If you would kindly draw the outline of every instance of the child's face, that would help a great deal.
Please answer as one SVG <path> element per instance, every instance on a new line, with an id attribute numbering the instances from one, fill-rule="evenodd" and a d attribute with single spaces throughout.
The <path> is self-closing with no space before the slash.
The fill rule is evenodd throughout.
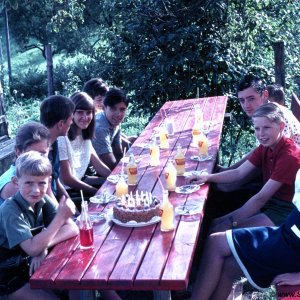
<path id="1" fill-rule="evenodd" d="M 113 127 L 115 127 L 117 126 L 124 120 L 127 109 L 127 107 L 125 103 L 124 102 L 120 102 L 111 107 L 109 106 L 105 106 L 104 108 L 105 114 L 108 120 Z"/>
<path id="2" fill-rule="evenodd" d="M 261 145 L 265 146 L 266 147 L 274 148 L 282 136 L 282 134 L 284 127 L 284 123 L 276 124 L 275 122 L 271 122 L 268 118 L 264 117 L 254 117 L 253 120 L 255 132 L 255 134 Z"/>
<path id="3" fill-rule="evenodd" d="M 93 118 L 93 111 L 91 110 L 86 110 L 78 109 L 74 111 L 73 122 L 82 130 L 87 129 L 91 122 Z"/>
<path id="4" fill-rule="evenodd" d="M 35 204 L 39 202 L 46 193 L 48 187 L 50 176 L 34 176 L 26 174 L 24 174 L 20 177 L 15 179 L 18 186 L 18 189 L 25 200 L 29 203 L 32 208 Z"/>
<path id="5" fill-rule="evenodd" d="M 252 87 L 250 87 L 238 92 L 238 98 L 244 112 L 250 117 L 254 114 L 255 110 L 259 108 L 261 105 L 265 103 L 266 99 L 266 93 L 264 92 L 260 94 Z"/>

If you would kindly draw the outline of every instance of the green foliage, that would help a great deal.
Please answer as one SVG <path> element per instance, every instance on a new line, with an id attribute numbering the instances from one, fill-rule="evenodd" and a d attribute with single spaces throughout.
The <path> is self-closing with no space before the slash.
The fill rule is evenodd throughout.
<path id="1" fill-rule="evenodd" d="M 277 41 L 284 41 L 285 45 L 286 86 L 287 97 L 291 91 L 299 92 L 300 72 L 299 56 L 300 1 L 282 0 L 248 1 L 230 0 L 190 0 L 105 0 L 96 2 L 91 0 L 76 1 L 46 0 L 34 0 L 30 1 L 18 1 L 19 9 L 9 11 L 9 20 L 12 34 L 20 48 L 25 50 L 36 47 L 43 51 L 46 43 L 52 43 L 54 54 L 67 55 L 54 65 L 54 90 L 67 96 L 81 88 L 84 82 L 92 77 L 102 77 L 111 85 L 123 88 L 129 93 L 133 103 L 132 114 L 154 114 L 165 101 L 170 100 L 195 97 L 198 88 L 200 97 L 219 95 L 229 95 L 227 111 L 235 111 L 236 123 L 224 125 L 224 150 L 221 154 L 222 160 L 230 162 L 240 156 L 240 150 L 236 148 L 235 141 L 239 136 L 240 128 L 249 130 L 249 126 L 233 126 L 236 131 L 232 131 L 233 125 L 242 123 L 240 105 L 235 101 L 236 85 L 243 75 L 250 71 L 257 73 L 268 83 L 275 82 L 273 44 Z M 24 90 L 25 96 L 29 91 L 31 97 L 46 96 L 45 81 L 45 73 L 39 72 L 34 68 L 24 71 L 18 70 L 13 88 L 19 91 Z M 243 153 L 250 143 L 246 134 L 245 141 L 240 141 Z"/>

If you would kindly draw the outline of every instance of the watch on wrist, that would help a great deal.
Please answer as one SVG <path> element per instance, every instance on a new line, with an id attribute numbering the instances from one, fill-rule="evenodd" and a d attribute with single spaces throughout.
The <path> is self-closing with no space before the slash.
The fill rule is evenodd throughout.
<path id="1" fill-rule="evenodd" d="M 234 228 L 238 226 L 238 222 L 236 220 L 235 222 L 232 216 L 230 216 L 229 219 L 231 224 L 231 228 Z"/>

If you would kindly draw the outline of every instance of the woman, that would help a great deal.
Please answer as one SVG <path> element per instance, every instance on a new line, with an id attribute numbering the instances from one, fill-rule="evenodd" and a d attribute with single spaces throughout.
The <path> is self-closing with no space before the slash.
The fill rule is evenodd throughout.
<path id="1" fill-rule="evenodd" d="M 15 154 L 16 158 L 21 154 L 28 151 L 33 150 L 37 151 L 43 154 L 48 155 L 50 143 L 50 134 L 48 129 L 43 125 L 37 122 L 32 121 L 25 124 L 21 126 L 18 130 L 16 134 L 15 141 Z M 0 177 L 0 206 L 4 201 L 4 200 L 12 196 L 17 192 L 18 188 L 11 180 L 12 177 L 15 176 L 16 169 L 13 163 L 8 170 Z M 47 192 L 47 194 L 55 199 L 50 187 Z"/>
<path id="2" fill-rule="evenodd" d="M 85 194 L 90 196 L 95 194 L 100 186 L 104 181 L 103 177 L 109 176 L 110 172 L 109 168 L 99 159 L 92 145 L 91 140 L 94 136 L 95 124 L 95 108 L 92 99 L 84 92 L 77 92 L 71 96 L 71 99 L 75 105 L 75 108 L 73 118 L 73 122 L 68 133 L 68 136 L 62 136 L 58 138 L 58 144 L 60 161 L 61 179 L 67 190 L 69 192 L 82 190 Z M 85 174 L 90 162 L 95 169 L 98 175 L 102 175 L 102 178 L 98 176 L 86 176 Z"/>

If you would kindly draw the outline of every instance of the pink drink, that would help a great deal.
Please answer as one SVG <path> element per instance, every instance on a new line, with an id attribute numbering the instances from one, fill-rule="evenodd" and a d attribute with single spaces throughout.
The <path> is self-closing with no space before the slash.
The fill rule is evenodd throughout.
<path id="1" fill-rule="evenodd" d="M 81 228 L 80 231 L 80 242 L 81 248 L 91 248 L 93 245 L 94 240 L 93 235 L 93 229 L 92 227 L 90 228 Z"/>

